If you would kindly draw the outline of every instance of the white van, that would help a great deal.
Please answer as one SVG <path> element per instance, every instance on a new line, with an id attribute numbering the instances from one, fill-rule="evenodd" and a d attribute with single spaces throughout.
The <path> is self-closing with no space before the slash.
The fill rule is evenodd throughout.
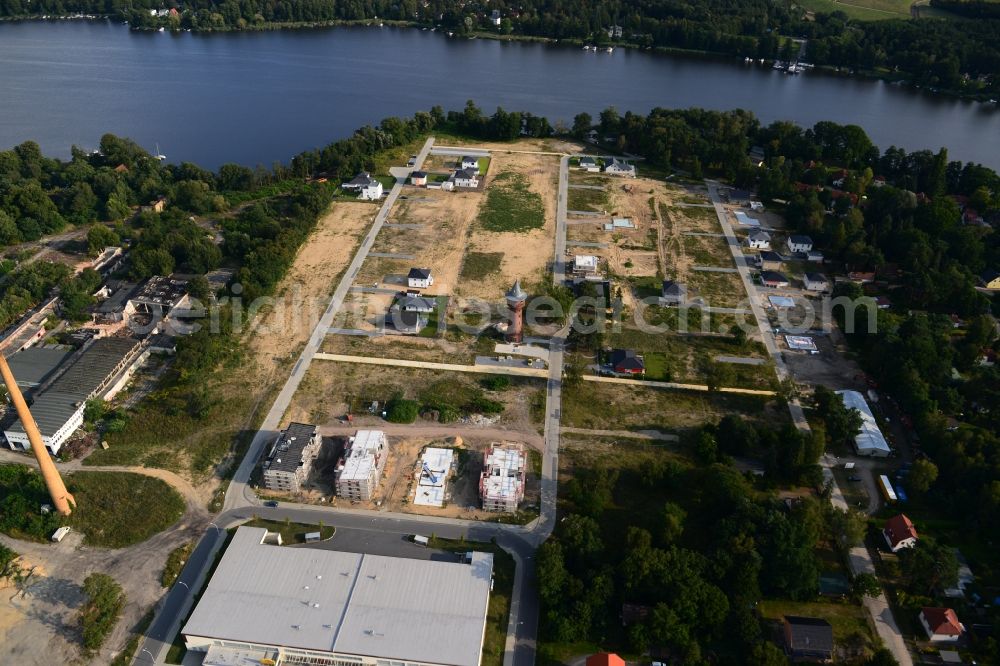
<path id="1" fill-rule="evenodd" d="M 416 534 L 414 534 L 412 538 L 414 544 L 425 547 L 429 546 L 429 541 L 428 537 Z"/>
<path id="2" fill-rule="evenodd" d="M 67 526 L 64 526 L 57 529 L 53 534 L 51 538 L 51 542 L 61 542 L 67 534 L 71 531 L 71 527 Z"/>

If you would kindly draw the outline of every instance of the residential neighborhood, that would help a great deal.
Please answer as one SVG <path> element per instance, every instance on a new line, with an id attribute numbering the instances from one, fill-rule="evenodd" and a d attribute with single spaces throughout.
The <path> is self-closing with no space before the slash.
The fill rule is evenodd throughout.
<path id="1" fill-rule="evenodd" d="M 757 172 L 773 170 L 779 137 L 741 148 L 738 180 L 716 165 L 661 161 L 608 114 L 557 135 L 523 134 L 503 140 L 468 133 L 455 115 L 440 136 L 422 129 L 338 166 L 321 160 L 256 199 L 232 195 L 236 205 L 191 215 L 177 211 L 177 188 L 149 189 L 133 205 L 135 239 L 108 253 L 95 242 L 80 292 L 69 277 L 13 321 L 0 342 L 10 407 L 3 408 L 3 545 L 21 558 L 11 630 L 32 632 L 85 663 L 258 664 L 353 663 L 493 666 L 841 663 L 850 664 L 989 663 L 998 587 L 988 537 L 993 524 L 989 463 L 997 325 L 989 305 L 995 280 L 980 258 L 965 273 L 968 288 L 940 295 L 892 250 L 888 225 L 875 249 L 861 232 L 865 213 L 912 198 L 875 199 L 908 183 L 887 169 L 883 184 L 845 158 L 795 158 L 794 176 L 777 195 Z M 89 654 L 77 633 L 99 569 L 125 594 L 101 646 Z M 62 592 L 46 596 L 35 575 Z M 269 245 L 296 236 L 293 248 Z"/>

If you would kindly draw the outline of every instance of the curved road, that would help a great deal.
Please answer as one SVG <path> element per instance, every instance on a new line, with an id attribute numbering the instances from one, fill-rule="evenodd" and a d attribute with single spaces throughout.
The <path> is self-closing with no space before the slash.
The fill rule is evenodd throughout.
<path id="1" fill-rule="evenodd" d="M 225 540 L 225 530 L 255 515 L 265 518 L 310 523 L 320 521 L 341 529 L 402 535 L 431 532 L 449 538 L 463 537 L 471 541 L 492 539 L 513 556 L 516 565 L 503 666 L 532 666 L 535 654 L 538 613 L 533 557 L 536 549 L 550 534 L 555 525 L 560 405 L 565 329 L 551 339 L 543 442 L 540 517 L 527 526 L 506 525 L 370 511 L 282 503 L 278 508 L 262 507 L 247 482 L 267 443 L 273 441 L 284 413 L 326 335 L 402 188 L 398 180 L 393 186 L 311 336 L 230 482 L 222 512 L 216 517 L 188 559 L 177 581 L 163 600 L 134 660 L 139 664 L 159 663 L 188 613 L 214 559 Z M 554 278 L 558 285 L 564 277 L 566 189 L 568 178 L 568 155 L 560 157 L 560 182 L 558 194 Z M 419 170 L 435 142 L 431 136 L 419 152 L 414 168 Z"/>

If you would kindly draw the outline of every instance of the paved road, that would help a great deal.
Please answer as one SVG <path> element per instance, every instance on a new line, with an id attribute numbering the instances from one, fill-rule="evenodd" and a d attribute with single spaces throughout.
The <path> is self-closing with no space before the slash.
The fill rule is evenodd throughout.
<path id="1" fill-rule="evenodd" d="M 779 380 L 784 381 L 791 377 L 759 301 L 754 295 L 757 291 L 751 280 L 749 269 L 742 260 L 742 251 L 718 192 L 718 182 L 706 180 L 709 194 L 728 242 L 755 315 L 757 319 L 760 336 L 774 361 Z M 866 597 L 864 603 L 874 622 L 879 636 L 901 666 L 912 666 L 913 661 L 883 593 L 874 598 Z M 826 454 L 820 461 L 825 480 L 831 483 L 831 502 L 838 508 L 847 509 L 847 504 L 832 472 L 835 459 Z M 862 544 L 850 549 L 850 567 L 855 574 L 863 572 L 874 573 L 874 565 L 868 549 Z M 789 408 L 793 421 L 799 429 L 807 432 L 811 431 L 798 398 L 789 401 Z"/>
<path id="2" fill-rule="evenodd" d="M 374 365 L 417 368 L 443 371 L 488 374 L 496 374 L 543 378 L 548 377 L 548 370 L 540 369 L 502 365 L 467 365 L 420 361 L 401 359 L 374 357 L 367 357 L 317 352 L 313 358 L 319 360 Z"/>
<path id="3" fill-rule="evenodd" d="M 219 526 L 227 524 L 227 518 L 243 507 L 246 502 L 244 492 L 252 471 L 267 442 L 272 439 L 292 398 L 328 332 L 377 236 L 402 189 L 398 180 L 390 191 L 346 272 L 334 292 L 326 310 L 314 329 L 300 356 L 236 471 L 228 489 L 223 511 L 196 547 L 184 568 L 177 584 L 168 592 L 146 634 L 136 658 L 136 663 L 160 663 L 172 638 L 193 602 L 192 590 L 197 590 L 203 582 L 211 562 L 223 542 Z M 432 136 L 425 143 L 418 156 L 417 167 L 421 165 L 434 141 Z"/>
<path id="4" fill-rule="evenodd" d="M 159 663 L 193 603 L 193 592 L 203 585 L 209 568 L 224 540 L 224 529 L 249 518 L 251 513 L 262 517 L 311 523 L 321 520 L 338 528 L 361 529 L 393 534 L 433 533 L 448 537 L 463 536 L 470 540 L 495 540 L 515 559 L 516 569 L 510 610 L 504 666 L 531 666 L 534 662 L 539 609 L 534 574 L 534 551 L 550 534 L 555 523 L 561 375 L 563 366 L 562 349 L 564 330 L 550 344 L 550 370 L 544 374 L 548 379 L 541 487 L 541 516 L 529 526 L 504 525 L 421 516 L 286 504 L 274 509 L 260 506 L 247 485 L 251 473 L 267 442 L 273 438 L 293 395 L 326 335 L 378 233 L 401 190 L 401 185 L 396 182 L 330 301 L 328 306 L 240 464 L 227 491 L 224 508 L 190 556 L 177 581 L 165 597 L 136 655 L 135 663 Z M 565 207 L 568 157 L 563 155 L 560 174 L 560 205 L 563 212 L 563 224 L 557 224 L 556 245 L 557 256 L 565 253 Z M 433 144 L 433 138 L 429 138 L 420 152 L 414 168 L 420 168 Z M 459 149 L 461 154 L 480 154 L 475 150 Z"/>
<path id="5" fill-rule="evenodd" d="M 583 379 L 587 381 L 623 384 L 647 387 L 687 390 L 706 392 L 711 390 L 707 385 L 689 384 L 659 381 L 630 379 L 623 377 L 617 377 L 593 375 L 584 375 Z M 776 393 L 770 390 L 752 389 L 729 387 L 719 387 L 717 391 L 723 393 L 766 396 L 772 396 Z"/>
<path id="6" fill-rule="evenodd" d="M 553 267 L 553 279 L 554 285 L 559 286 L 563 285 L 566 279 L 565 270 L 565 260 L 567 249 L 567 208 L 569 173 L 569 156 L 560 157 L 559 171 L 559 184 L 557 190 L 557 203 L 554 258 Z"/>

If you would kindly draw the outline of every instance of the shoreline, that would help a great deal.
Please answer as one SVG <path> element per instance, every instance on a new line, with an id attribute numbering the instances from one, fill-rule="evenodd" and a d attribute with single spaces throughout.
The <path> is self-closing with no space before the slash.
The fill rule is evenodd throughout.
<path id="1" fill-rule="evenodd" d="M 366 19 L 356 20 L 335 19 L 326 21 L 267 23 L 240 28 L 228 27 L 213 29 L 174 29 L 163 26 L 165 32 L 176 34 L 184 32 L 200 35 L 268 32 L 286 30 L 321 30 L 340 27 L 399 28 L 438 32 L 450 39 L 486 39 L 503 42 L 519 42 L 581 47 L 589 42 L 574 38 L 561 39 L 542 36 L 503 34 L 486 31 L 477 31 L 460 35 L 434 25 L 411 21 Z M 1000 101 L 985 93 L 973 93 L 915 85 L 907 79 L 892 76 L 891 72 L 849 70 L 829 65 L 814 65 L 813 71 L 839 78 L 878 81 L 942 99 L 976 102 L 1000 109 Z M 632 51 L 701 59 L 709 59 L 748 67 L 740 56 L 726 53 L 665 46 L 645 46 L 620 40 L 603 43 L 600 48 L 608 46 Z M 0 23 L 63 21 L 68 20 L 115 21 L 116 17 L 109 15 L 68 14 L 64 15 L 36 15 L 13 17 L 0 17 Z M 161 28 L 134 27 L 122 21 L 132 33 L 157 33 Z M 748 66 L 769 67 L 776 61 L 765 59 L 762 65 L 753 61 Z"/>

